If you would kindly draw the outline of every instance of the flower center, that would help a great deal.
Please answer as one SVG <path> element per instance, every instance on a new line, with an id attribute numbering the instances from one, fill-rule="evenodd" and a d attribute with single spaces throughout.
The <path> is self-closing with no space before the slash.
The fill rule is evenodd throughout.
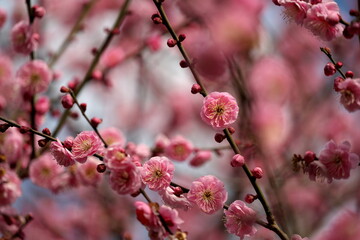
<path id="1" fill-rule="evenodd" d="M 154 176 L 157 178 L 161 178 L 163 175 L 161 170 L 157 170 L 154 172 Z"/>
<path id="2" fill-rule="evenodd" d="M 203 199 L 207 201 L 209 201 L 213 199 L 213 193 L 212 195 L 211 191 L 207 190 L 205 191 L 204 191 L 203 195 Z"/>
<path id="3" fill-rule="evenodd" d="M 225 109 L 223 105 L 218 105 L 215 107 L 215 111 L 217 115 L 222 115 L 224 113 Z"/>
<path id="4" fill-rule="evenodd" d="M 185 149 L 184 146 L 180 145 L 177 145 L 174 150 L 175 150 L 175 154 L 181 156 L 185 153 Z"/>
<path id="5" fill-rule="evenodd" d="M 346 104 L 348 105 L 354 103 L 355 99 L 354 95 L 351 91 L 347 90 L 343 90 L 341 93 L 344 98 Z"/>
<path id="6" fill-rule="evenodd" d="M 89 140 L 85 140 L 82 142 L 81 149 L 84 151 L 88 151 L 91 147 L 91 142 Z"/>

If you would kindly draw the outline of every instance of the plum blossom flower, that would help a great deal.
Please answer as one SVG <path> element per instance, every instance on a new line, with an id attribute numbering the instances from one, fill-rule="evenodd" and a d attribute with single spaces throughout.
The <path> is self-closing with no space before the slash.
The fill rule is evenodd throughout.
<path id="1" fill-rule="evenodd" d="M 135 164 L 130 161 L 125 161 L 120 167 L 111 170 L 109 179 L 111 188 L 119 194 L 130 194 L 134 193 L 140 189 L 141 185 L 141 180 L 140 173 L 139 169 L 135 166 Z"/>
<path id="2" fill-rule="evenodd" d="M 257 230 L 254 226 L 254 224 L 256 220 L 256 212 L 252 209 L 246 206 L 244 202 L 240 200 L 237 200 L 231 204 L 228 209 L 224 211 L 226 220 L 225 226 L 228 232 L 240 237 L 241 240 L 244 239 L 244 236 L 251 236 L 255 234 Z"/>
<path id="3" fill-rule="evenodd" d="M 38 93 L 45 91 L 48 87 L 51 81 L 52 75 L 51 71 L 46 63 L 40 60 L 34 60 L 26 63 L 19 69 L 16 75 L 17 79 L 20 84 L 22 92 L 27 94 L 31 96 Z"/>
<path id="4" fill-rule="evenodd" d="M 128 158 L 124 148 L 123 149 L 121 145 L 112 145 L 106 149 L 104 155 L 104 162 L 108 168 L 113 169 L 115 169 L 121 166 L 124 161 L 128 160 Z"/>
<path id="5" fill-rule="evenodd" d="M 275 0 L 276 4 L 284 7 L 284 11 L 283 13 L 286 18 L 294 21 L 298 24 L 303 24 L 304 19 L 306 18 L 306 14 L 311 5 L 308 1 L 298 0 Z"/>
<path id="6" fill-rule="evenodd" d="M 227 193 L 225 189 L 224 184 L 217 178 L 211 175 L 207 175 L 199 178 L 192 183 L 189 191 L 187 197 L 190 202 L 195 203 L 204 213 L 211 214 L 221 209 L 223 205 L 227 199 Z"/>
<path id="7" fill-rule="evenodd" d="M 102 174 L 97 171 L 97 167 L 100 162 L 97 158 L 90 156 L 86 162 L 87 163 L 81 164 L 79 165 L 76 170 L 76 175 L 78 178 L 80 183 L 86 186 L 96 186 L 101 181 L 103 174 Z"/>
<path id="8" fill-rule="evenodd" d="M 110 146 L 115 144 L 123 146 L 125 145 L 126 140 L 123 133 L 119 130 L 118 129 L 113 127 L 109 127 L 109 128 L 102 129 L 99 131 L 102 137 L 106 143 Z"/>
<path id="9" fill-rule="evenodd" d="M 159 194 L 162 198 L 165 204 L 173 208 L 177 208 L 182 209 L 186 211 L 190 208 L 192 204 L 188 201 L 188 200 L 183 194 L 179 195 L 175 194 L 175 192 L 173 188 L 169 186 L 165 189 L 159 190 L 158 192 Z"/>
<path id="10" fill-rule="evenodd" d="M 338 145 L 332 140 L 326 144 L 325 148 L 320 153 L 319 160 L 325 167 L 327 171 L 328 176 L 331 180 L 332 178 L 337 179 L 345 179 L 349 178 L 350 174 L 350 170 L 354 168 L 358 165 L 359 161 L 359 155 L 350 152 L 351 145 L 349 142 L 345 141 Z"/>
<path id="11" fill-rule="evenodd" d="M 200 114 L 203 121 L 209 125 L 210 125 L 215 129 L 221 129 L 225 128 L 229 126 L 236 121 L 238 115 L 239 109 L 235 98 L 226 92 L 213 92 L 204 98 L 203 103 Z"/>
<path id="12" fill-rule="evenodd" d="M 21 181 L 18 177 L 16 173 L 9 169 L 3 166 L 0 166 L 0 206 L 3 206 L 11 204 L 19 197 L 20 197 L 22 193 L 21 188 Z"/>
<path id="13" fill-rule="evenodd" d="M 190 160 L 189 164 L 192 166 L 197 167 L 202 165 L 211 159 L 212 153 L 211 151 L 205 150 L 201 150 L 196 152 L 194 157 Z"/>
<path id="14" fill-rule="evenodd" d="M 38 45 L 39 35 L 33 33 L 31 27 L 28 23 L 24 21 L 20 21 L 12 28 L 11 35 L 12 44 L 15 51 L 19 53 L 25 54 L 29 54 L 36 49 Z"/>
<path id="15" fill-rule="evenodd" d="M 63 168 L 60 166 L 52 159 L 50 154 L 44 154 L 31 163 L 29 171 L 29 174 L 31 181 L 39 186 L 50 189 L 53 189 L 57 183 L 58 185 L 57 180 L 59 177 L 63 172 Z"/>
<path id="16" fill-rule="evenodd" d="M 75 160 L 81 163 L 85 162 L 87 157 L 92 155 L 94 154 L 99 150 L 102 145 L 102 143 L 98 136 L 97 136 L 95 132 L 91 131 L 83 131 L 76 136 L 73 142 L 72 150 Z"/>
<path id="17" fill-rule="evenodd" d="M 315 36 L 319 36 L 323 40 L 329 41 L 337 37 L 341 36 L 344 29 L 343 25 L 339 23 L 340 20 L 339 13 L 340 15 L 339 8 L 336 2 L 332 1 L 323 2 L 316 4 L 312 5 L 310 9 L 307 12 L 306 18 L 304 20 L 304 26 L 312 32 Z"/>
<path id="18" fill-rule="evenodd" d="M 183 221 L 178 215 L 178 211 L 167 206 L 163 205 L 159 207 L 142 202 L 138 201 L 135 202 L 136 214 L 138 221 L 146 227 L 149 232 L 150 239 L 165 239 L 168 234 L 160 221 L 159 217 L 155 215 L 154 211 L 158 211 L 158 213 L 164 220 L 171 231 L 175 232 L 179 227 L 179 225 L 183 223 Z"/>
<path id="19" fill-rule="evenodd" d="M 186 160 L 190 155 L 192 153 L 193 149 L 192 143 L 183 137 L 181 136 L 176 136 L 170 140 L 170 143 L 166 146 L 165 151 L 165 155 L 168 157 L 173 160 L 182 161 Z"/>
<path id="20" fill-rule="evenodd" d="M 164 189 L 169 186 L 170 183 L 172 179 L 174 171 L 174 166 L 173 164 L 168 158 L 164 157 L 152 157 L 149 161 L 145 162 L 143 166 L 141 171 L 142 181 L 146 184 L 148 185 L 149 189 L 156 191 Z"/>
<path id="21" fill-rule="evenodd" d="M 71 165 L 75 164 L 74 158 L 72 153 L 66 148 L 63 146 L 59 139 L 56 140 L 58 141 L 53 141 L 50 145 L 50 150 L 53 157 L 57 162 L 60 165 L 67 167 Z"/>
<path id="22" fill-rule="evenodd" d="M 346 109 L 350 112 L 352 112 L 360 109 L 360 78 L 354 79 L 350 78 L 346 78 L 346 79 L 336 84 L 337 90 L 337 91 L 341 93 L 341 96 L 340 101 Z"/>

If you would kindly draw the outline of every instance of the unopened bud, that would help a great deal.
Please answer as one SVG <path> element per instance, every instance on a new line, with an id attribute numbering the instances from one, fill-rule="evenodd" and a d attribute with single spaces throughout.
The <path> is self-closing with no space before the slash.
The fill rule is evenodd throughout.
<path id="1" fill-rule="evenodd" d="M 171 39 L 168 39 L 167 43 L 168 47 L 171 47 L 169 48 L 176 46 L 177 42 L 175 39 L 169 38 Z"/>
<path id="2" fill-rule="evenodd" d="M 239 154 L 235 154 L 232 158 L 231 162 L 230 163 L 232 167 L 241 167 L 245 164 L 245 160 L 243 156 Z"/>
<path id="3" fill-rule="evenodd" d="M 95 117 L 93 117 L 90 121 L 92 126 L 95 128 L 97 128 L 97 127 L 101 122 L 102 124 L 102 119 Z"/>
<path id="4" fill-rule="evenodd" d="M 221 143 L 225 138 L 225 136 L 224 135 L 220 133 L 216 133 L 214 137 L 215 141 L 219 143 Z"/>
<path id="5" fill-rule="evenodd" d="M 252 170 L 251 171 L 251 172 L 253 176 L 254 177 L 258 179 L 262 178 L 263 176 L 263 171 L 260 167 L 256 167 Z"/>

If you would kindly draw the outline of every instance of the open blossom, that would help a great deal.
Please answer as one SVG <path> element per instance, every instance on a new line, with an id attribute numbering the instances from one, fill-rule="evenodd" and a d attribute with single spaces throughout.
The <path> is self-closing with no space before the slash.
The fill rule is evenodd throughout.
<path id="1" fill-rule="evenodd" d="M 211 151 L 205 150 L 201 150 L 196 152 L 194 157 L 190 160 L 189 164 L 192 166 L 197 167 L 202 165 L 211 159 L 212 153 Z"/>
<path id="2" fill-rule="evenodd" d="M 97 165 L 101 163 L 97 158 L 90 156 L 86 162 L 87 163 L 81 164 L 76 168 L 76 172 L 75 173 L 78 178 L 80 183 L 86 186 L 96 186 L 101 180 L 103 176 L 103 174 L 99 173 L 97 170 Z"/>
<path id="3" fill-rule="evenodd" d="M 325 148 L 320 152 L 319 161 L 326 167 L 327 173 L 329 178 L 340 179 L 345 179 L 349 178 L 350 174 L 350 170 L 354 168 L 358 165 L 359 161 L 359 156 L 354 153 L 350 153 L 351 144 L 349 142 L 345 141 L 338 145 L 332 140 L 326 144 Z"/>
<path id="4" fill-rule="evenodd" d="M 311 4 L 307 2 L 309 1 L 297 0 L 275 0 L 276 4 L 284 7 L 284 15 L 287 19 L 295 21 L 298 24 L 302 24 L 304 20 L 306 17 L 307 10 L 311 7 Z"/>
<path id="5" fill-rule="evenodd" d="M 129 159 L 127 156 L 127 155 L 124 148 L 120 145 L 112 145 L 105 150 L 104 157 L 104 162 L 108 168 L 113 169 L 115 169 L 122 166 L 122 163 Z"/>
<path id="6" fill-rule="evenodd" d="M 158 191 L 159 194 L 162 198 L 165 204 L 173 208 L 179 208 L 185 210 L 185 211 L 189 209 L 191 206 L 192 205 L 188 200 L 183 194 L 179 195 L 175 194 L 175 192 L 173 188 L 169 186 L 165 189 Z"/>
<path id="7" fill-rule="evenodd" d="M 81 163 L 85 162 L 88 156 L 90 156 L 96 153 L 102 145 L 102 143 L 98 136 L 97 136 L 95 132 L 91 131 L 83 131 L 76 136 L 73 142 L 72 150 L 75 160 Z"/>
<path id="8" fill-rule="evenodd" d="M 135 165 L 135 164 L 130 161 L 127 161 L 123 163 L 121 168 L 112 169 L 110 173 L 110 178 L 109 176 L 110 184 L 111 188 L 119 194 L 130 194 L 134 193 L 140 189 L 141 185 L 141 181 L 140 172 L 136 166 Z"/>
<path id="9" fill-rule="evenodd" d="M 102 137 L 109 147 L 110 146 L 114 144 L 115 144 L 123 146 L 125 145 L 126 140 L 122 132 L 116 128 L 112 127 L 110 127 L 108 128 L 102 129 L 99 131 Z"/>
<path id="10" fill-rule="evenodd" d="M 321 39 L 329 41 L 337 37 L 341 36 L 344 29 L 343 25 L 339 23 L 340 19 L 339 14 L 340 16 L 339 8 L 336 2 L 331 1 L 327 1 L 312 5 L 310 9 L 307 11 L 307 15 L 304 21 L 304 26 L 312 32 L 315 36 L 319 36 Z"/>
<path id="11" fill-rule="evenodd" d="M 138 221 L 146 227 L 149 232 L 149 239 L 165 239 L 166 236 L 168 236 L 168 232 L 164 228 L 158 216 L 155 215 L 154 211 L 156 211 L 155 207 L 152 208 L 149 204 L 143 202 L 137 201 L 134 203 L 136 210 L 136 214 Z M 171 231 L 174 232 L 180 227 L 178 226 L 184 222 L 179 216 L 177 210 L 176 210 L 162 204 L 157 210 Z"/>
<path id="12" fill-rule="evenodd" d="M 225 226 L 228 232 L 240 237 L 241 240 L 246 236 L 251 236 L 255 234 L 257 230 L 254 226 L 254 224 L 256 220 L 256 212 L 252 209 L 246 206 L 244 202 L 240 200 L 237 200 L 231 204 L 228 209 L 228 210 L 223 211 L 225 212 L 226 223 L 225 221 Z"/>
<path id="13" fill-rule="evenodd" d="M 197 204 L 197 205 L 204 213 L 211 214 L 221 209 L 227 199 L 227 193 L 225 189 L 224 184 L 217 178 L 211 175 L 207 175 L 199 178 L 193 182 L 192 182 L 190 190 L 187 195 L 188 200 L 193 203 Z"/>
<path id="14" fill-rule="evenodd" d="M 170 183 L 172 179 L 174 171 L 174 166 L 173 164 L 168 158 L 164 157 L 152 157 L 151 159 L 144 163 L 144 164 L 141 171 L 142 181 L 146 184 L 148 185 L 149 189 L 153 190 L 155 191 L 164 189 L 169 186 Z"/>
<path id="15" fill-rule="evenodd" d="M 235 98 L 226 92 L 213 92 L 206 96 L 203 101 L 203 105 L 201 109 L 201 117 L 204 122 L 210 125 L 215 129 L 221 129 L 225 128 L 229 126 L 236 121 L 238 115 L 239 109 Z"/>
<path id="16" fill-rule="evenodd" d="M 341 94 L 340 102 L 341 102 L 346 109 L 350 112 L 352 112 L 360 109 L 360 78 L 354 79 L 350 78 L 346 78 L 346 79 L 340 82 L 336 85 L 337 89 Z"/>
<path id="17" fill-rule="evenodd" d="M 59 177 L 63 172 L 63 168 L 56 163 L 51 157 L 50 154 L 45 154 L 33 161 L 30 166 L 29 173 L 29 174 L 31 181 L 39 186 L 50 189 L 53 189 L 57 184 L 57 180 Z"/>
<path id="18" fill-rule="evenodd" d="M 176 136 L 170 140 L 170 143 L 166 146 L 165 151 L 165 155 L 171 159 L 173 160 L 182 161 L 186 160 L 192 152 L 193 151 L 193 147 L 191 142 L 181 136 Z"/>
<path id="19" fill-rule="evenodd" d="M 21 188 L 21 181 L 18 177 L 16 173 L 11 170 L 6 168 L 2 166 L 0 166 L 0 206 L 3 206 L 11 204 L 19 197 L 20 197 L 22 193 Z"/>
<path id="20" fill-rule="evenodd" d="M 61 165 L 67 167 L 71 165 L 75 164 L 74 157 L 73 159 L 73 154 L 66 148 L 64 147 L 60 141 L 60 140 L 57 139 L 57 141 L 53 141 L 50 145 L 50 150 L 52 155 L 59 165 Z"/>
<path id="21" fill-rule="evenodd" d="M 51 81 L 52 75 L 51 71 L 46 63 L 40 60 L 34 60 L 26 63 L 19 69 L 16 75 L 18 81 L 21 87 L 21 91 L 31 96 L 44 91 L 47 89 Z"/>
<path id="22" fill-rule="evenodd" d="M 16 52 L 24 54 L 29 54 L 37 48 L 38 44 L 39 37 L 38 34 L 34 34 L 32 31 L 31 27 L 28 22 L 23 21 L 21 21 L 15 25 L 12 29 L 11 34 L 11 38 L 13 47 Z"/>

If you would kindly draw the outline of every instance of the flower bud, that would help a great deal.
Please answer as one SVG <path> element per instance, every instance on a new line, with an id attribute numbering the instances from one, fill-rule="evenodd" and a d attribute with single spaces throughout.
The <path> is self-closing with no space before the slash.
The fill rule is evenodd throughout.
<path id="1" fill-rule="evenodd" d="M 245 160 L 243 156 L 239 154 L 235 154 L 232 158 L 231 162 L 230 163 L 232 167 L 241 167 L 245 164 Z"/>
<path id="2" fill-rule="evenodd" d="M 251 172 L 253 176 L 254 177 L 258 179 L 262 178 L 263 176 L 263 170 L 259 167 L 255 167 Z"/>

